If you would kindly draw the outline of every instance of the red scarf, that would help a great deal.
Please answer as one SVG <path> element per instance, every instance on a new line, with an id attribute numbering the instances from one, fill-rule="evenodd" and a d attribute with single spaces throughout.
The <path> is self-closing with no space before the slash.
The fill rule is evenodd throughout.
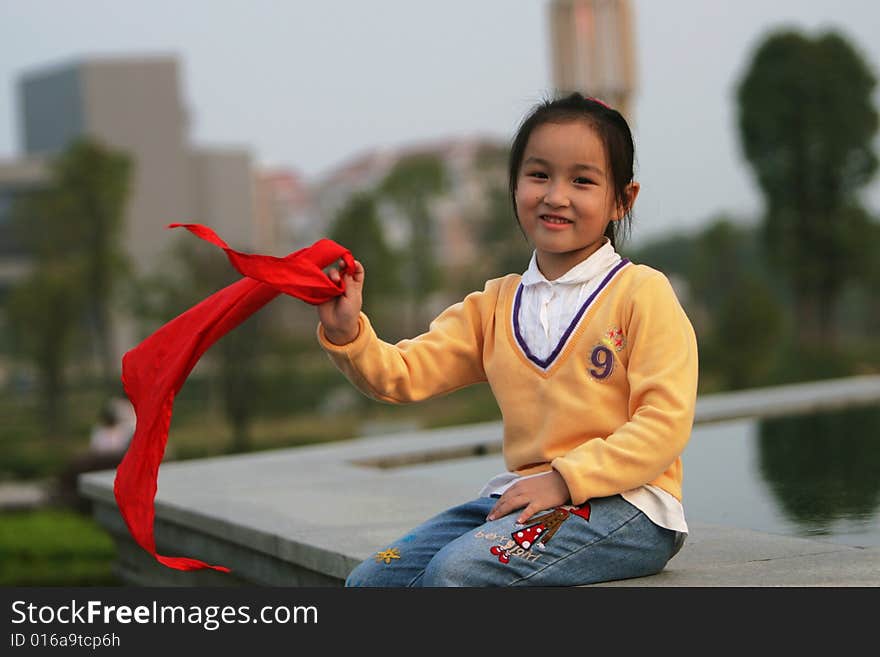
<path id="1" fill-rule="evenodd" d="M 245 278 L 217 292 L 163 326 L 125 355 L 122 362 L 122 382 L 137 415 L 136 428 L 129 447 L 117 469 L 114 492 L 120 511 L 135 541 L 165 566 L 182 570 L 209 568 L 229 573 L 228 568 L 185 557 L 168 557 L 157 554 L 154 536 L 154 500 L 157 489 L 158 468 L 164 454 L 175 397 L 199 359 L 210 346 L 282 292 L 316 305 L 344 293 L 344 284 L 331 282 L 322 269 L 342 258 L 350 272 L 355 269 L 351 252 L 331 240 L 323 239 L 308 247 L 282 258 L 241 253 L 233 250 L 209 228 L 196 224 L 171 224 L 169 228 L 182 226 L 199 237 L 223 249 L 231 263 Z"/>

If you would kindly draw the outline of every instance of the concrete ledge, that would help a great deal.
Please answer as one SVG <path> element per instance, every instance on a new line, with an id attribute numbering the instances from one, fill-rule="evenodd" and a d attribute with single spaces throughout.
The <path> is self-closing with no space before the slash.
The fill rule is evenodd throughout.
<path id="1" fill-rule="evenodd" d="M 50 500 L 50 481 L 35 481 L 15 482 L 0 482 L 0 509 L 7 511 L 15 511 L 39 508 L 45 505 Z"/>
<path id="2" fill-rule="evenodd" d="M 132 542 L 119 515 L 112 492 L 115 471 L 81 475 L 78 490 L 93 502 L 96 520 L 112 534 L 118 547 L 117 571 L 124 581 L 138 585 L 212 585 L 339 586 L 355 565 L 436 512 L 474 497 L 484 481 L 505 468 L 499 452 L 502 425 L 494 422 L 463 427 L 413 432 L 301 448 L 162 464 L 159 473 L 155 533 L 159 553 L 174 556 L 190 556 L 234 569 L 231 575 L 207 571 L 183 573 L 160 566 Z M 825 542 L 691 523 L 691 535 L 681 551 L 658 576 L 608 583 L 614 586 L 880 586 L 880 548 L 864 549 Z M 856 403 L 880 400 L 880 377 L 859 377 L 855 379 L 700 398 L 700 423 L 745 416 L 750 406 L 759 415 L 845 405 L 847 398 Z"/>
<path id="3" fill-rule="evenodd" d="M 833 409 L 862 404 L 874 403 L 880 400 L 880 376 L 871 375 L 766 388 L 753 389 L 728 393 L 701 396 L 697 402 L 695 412 L 695 423 L 701 423 L 752 417 L 773 417 Z"/>
<path id="4" fill-rule="evenodd" d="M 860 548 L 807 539 L 775 535 L 741 529 L 690 523 L 691 533 L 681 552 L 672 559 L 664 570 L 655 576 L 603 583 L 595 586 L 685 587 L 709 587 L 832 586 L 836 587 L 857 586 L 880 586 L 880 548 Z"/>

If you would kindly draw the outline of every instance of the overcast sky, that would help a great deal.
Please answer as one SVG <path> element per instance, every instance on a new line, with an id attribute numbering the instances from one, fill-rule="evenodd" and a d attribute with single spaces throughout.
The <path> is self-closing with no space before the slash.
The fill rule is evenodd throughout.
<path id="1" fill-rule="evenodd" d="M 321 2 L 294 0 L 0 0 L 0 159 L 12 159 L 21 153 L 16 88 L 20 74 L 94 55 L 176 54 L 181 59 L 183 94 L 192 119 L 190 139 L 194 144 L 248 146 L 260 165 L 290 167 L 313 179 L 367 149 L 456 136 L 491 136 L 508 140 L 522 116 L 551 88 L 547 0 L 340 0 Z M 880 3 L 875 0 L 635 0 L 639 86 L 634 105 L 634 128 L 642 192 L 636 207 L 635 241 L 680 229 L 694 228 L 721 211 L 748 218 L 760 213 L 761 200 L 740 154 L 735 129 L 734 90 L 756 44 L 768 31 L 785 26 L 808 30 L 837 29 L 849 38 L 880 75 Z M 880 182 L 875 180 L 865 200 L 874 213 L 880 212 Z"/>

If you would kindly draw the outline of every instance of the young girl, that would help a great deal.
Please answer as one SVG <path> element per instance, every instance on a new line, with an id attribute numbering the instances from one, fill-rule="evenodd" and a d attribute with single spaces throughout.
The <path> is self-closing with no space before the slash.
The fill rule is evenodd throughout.
<path id="1" fill-rule="evenodd" d="M 614 250 L 621 226 L 629 222 L 640 184 L 633 181 L 634 146 L 629 128 L 621 114 L 597 100 L 576 94 L 538 104 L 522 124 L 511 145 L 509 183 L 515 216 L 535 251 L 525 273 L 495 279 L 439 315 L 424 335 L 392 345 L 379 340 L 361 308 L 365 269 L 356 261 L 354 272 L 345 272 L 346 294 L 319 306 L 318 339 L 335 364 L 364 393 L 382 402 L 405 403 L 440 395 L 487 380 L 503 413 L 505 472 L 488 481 L 477 498 L 435 516 L 356 567 L 345 584 L 351 586 L 567 586 L 657 574 L 680 547 L 687 532 L 681 500 L 682 467 L 680 457 L 692 429 L 697 383 L 697 350 L 694 332 L 666 277 L 656 270 L 627 261 Z"/>

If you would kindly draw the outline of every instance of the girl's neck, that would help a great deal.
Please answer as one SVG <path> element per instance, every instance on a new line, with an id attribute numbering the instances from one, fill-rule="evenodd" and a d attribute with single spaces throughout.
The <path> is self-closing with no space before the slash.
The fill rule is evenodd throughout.
<path id="1" fill-rule="evenodd" d="M 593 255 L 606 243 L 604 239 L 581 250 L 562 253 L 552 253 L 536 251 L 536 262 L 539 270 L 544 277 L 549 281 L 556 280 L 578 265 L 585 261 Z"/>

